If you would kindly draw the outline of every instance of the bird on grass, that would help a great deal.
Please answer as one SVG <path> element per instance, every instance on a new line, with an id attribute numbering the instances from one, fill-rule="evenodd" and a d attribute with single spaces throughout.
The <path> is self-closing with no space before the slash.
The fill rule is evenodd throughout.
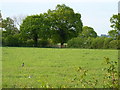
<path id="1" fill-rule="evenodd" d="M 24 63 L 22 63 L 22 67 L 24 67 Z"/>

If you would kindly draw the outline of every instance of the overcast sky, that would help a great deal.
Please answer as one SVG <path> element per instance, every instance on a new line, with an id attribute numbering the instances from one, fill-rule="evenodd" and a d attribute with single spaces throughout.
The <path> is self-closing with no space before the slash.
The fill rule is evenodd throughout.
<path id="1" fill-rule="evenodd" d="M 107 34 L 108 31 L 111 30 L 110 26 L 110 22 L 109 20 L 112 15 L 118 13 L 118 1 L 120 0 L 1 0 L 0 3 L 0 9 L 2 13 L 3 18 L 8 17 L 20 16 L 25 15 L 38 14 L 42 13 L 47 12 L 48 9 L 54 9 L 57 4 L 65 4 L 70 7 L 73 8 L 76 13 L 80 13 L 82 17 L 82 21 L 84 26 L 89 26 L 94 28 L 94 30 L 99 34 L 97 35 L 103 34 Z"/>

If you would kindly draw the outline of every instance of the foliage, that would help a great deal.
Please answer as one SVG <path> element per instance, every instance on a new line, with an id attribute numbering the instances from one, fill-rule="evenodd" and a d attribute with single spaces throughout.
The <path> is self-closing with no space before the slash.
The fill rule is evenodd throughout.
<path id="1" fill-rule="evenodd" d="M 84 38 L 82 38 L 76 37 L 78 38 L 74 38 L 68 41 L 68 47 L 75 48 L 84 48 Z"/>
<path id="2" fill-rule="evenodd" d="M 34 47 L 34 41 L 30 39 L 31 40 L 28 40 L 24 42 L 24 46 L 29 47 Z"/>
<path id="3" fill-rule="evenodd" d="M 108 32 L 110 36 L 114 38 L 115 39 L 116 39 L 120 40 L 119 36 L 120 38 L 120 14 L 118 13 L 119 14 L 115 14 L 110 18 L 111 26 L 111 27 L 114 29 Z"/>
<path id="4" fill-rule="evenodd" d="M 22 41 L 20 41 L 19 36 L 19 31 L 15 25 L 14 22 L 14 20 L 9 17 L 5 18 L 7 19 L 2 19 L 1 23 L 3 24 L 0 26 L 2 31 L 2 45 L 5 46 L 20 46 L 20 45 Z"/>
<path id="5" fill-rule="evenodd" d="M 120 43 L 119 45 L 120 41 L 120 40 L 113 40 L 113 38 L 101 37 L 94 38 L 90 37 L 88 38 L 76 37 L 78 38 L 74 38 L 68 41 L 67 44 L 69 48 L 79 48 L 94 49 L 120 49 Z"/>
<path id="6" fill-rule="evenodd" d="M 3 46 L 21 46 L 22 42 L 22 40 L 20 40 L 19 35 L 20 34 L 15 34 L 17 35 L 10 35 L 5 38 L 4 36 L 2 39 Z"/>
<path id="7" fill-rule="evenodd" d="M 120 31 L 120 14 L 115 14 L 110 18 L 111 26 L 112 28 L 117 31 Z"/>
<path id="8" fill-rule="evenodd" d="M 84 48 L 91 49 L 92 47 L 92 43 L 95 38 L 91 37 L 89 37 L 85 39 L 84 44 Z"/>
<path id="9" fill-rule="evenodd" d="M 49 47 L 50 43 L 50 41 L 48 40 L 39 40 L 38 44 L 39 42 L 39 47 Z"/>
<path id="10" fill-rule="evenodd" d="M 110 42 L 114 39 L 110 38 L 106 38 L 105 37 L 104 42 L 103 48 L 106 49 L 111 48 L 109 47 L 110 45 L 109 46 Z"/>
<path id="11" fill-rule="evenodd" d="M 110 48 L 116 49 L 120 49 L 120 40 L 112 40 L 109 45 Z"/>
<path id="12" fill-rule="evenodd" d="M 107 67 L 102 70 L 106 71 L 106 73 L 104 77 L 104 82 L 102 83 L 104 83 L 103 87 L 106 88 L 118 88 L 118 82 L 119 82 L 118 78 L 120 78 L 118 75 L 118 66 L 117 68 L 118 63 L 115 61 L 110 61 L 108 57 L 104 57 L 106 61 L 106 63 L 105 63 Z"/>
<path id="13" fill-rule="evenodd" d="M 48 12 L 51 28 L 50 27 L 51 33 L 51 37 L 54 42 L 61 43 L 61 46 L 69 40 L 74 37 L 78 36 L 78 32 L 79 34 L 82 30 L 82 26 L 81 15 L 79 13 L 75 13 L 73 9 L 69 7 L 64 4 L 60 5 L 57 5 L 55 9 L 56 10 L 48 10 Z"/>
<path id="14" fill-rule="evenodd" d="M 2 27 L 2 19 L 3 21 L 2 15 L 0 10 L 0 27 Z"/>
<path id="15" fill-rule="evenodd" d="M 88 72 L 89 71 L 82 68 L 83 67 L 78 67 L 77 72 L 77 76 L 76 74 L 72 82 L 79 82 L 77 83 L 82 84 L 80 85 L 84 88 L 95 88 L 98 83 L 98 80 L 93 77 L 94 78 L 87 79 Z"/>
<path id="16" fill-rule="evenodd" d="M 103 83 L 102 88 L 113 88 L 118 89 L 119 83 L 117 82 L 119 82 L 118 78 L 119 78 L 118 70 L 118 66 L 116 65 L 118 65 L 117 61 L 110 61 L 108 57 L 104 57 L 105 59 L 105 63 L 106 67 L 102 69 L 102 70 L 106 72 L 103 78 L 103 81 L 104 85 Z M 72 82 L 75 82 L 76 80 L 81 83 L 83 88 L 89 88 L 87 87 L 91 88 L 89 87 L 93 88 L 96 88 L 96 86 L 99 82 L 98 79 L 94 78 L 94 77 L 89 80 L 86 78 L 89 73 L 88 74 L 89 71 L 84 69 L 81 67 L 79 67 L 77 71 L 78 73 L 77 74 L 79 75 L 75 75 L 75 76 Z"/>
<path id="17" fill-rule="evenodd" d="M 120 37 L 119 33 L 120 27 L 120 14 L 116 15 L 114 15 L 110 18 L 111 26 L 113 29 L 114 30 L 110 30 L 108 33 L 110 37 L 97 37 L 97 34 L 92 27 L 84 26 L 83 28 L 83 26 L 80 13 L 75 13 L 73 9 L 69 7 L 64 4 L 60 5 L 58 4 L 54 10 L 50 10 L 50 9 L 45 13 L 37 15 L 32 15 L 28 16 L 22 21 L 23 18 L 19 18 L 19 20 L 17 20 L 17 17 L 14 17 L 14 20 L 9 17 L 8 17 L 5 19 L 3 19 L 1 13 L 0 14 L 0 25 L 2 32 L 2 45 L 5 46 L 13 46 L 38 47 L 56 47 L 55 43 L 56 44 L 61 43 L 61 47 L 63 47 L 65 42 L 66 43 L 68 44 L 68 47 L 75 48 L 86 48 L 91 49 L 89 48 L 96 49 L 107 49 L 109 48 L 114 49 L 118 49 L 120 48 L 119 43 Z M 20 32 L 18 29 L 16 25 L 20 25 Z"/>
<path id="18" fill-rule="evenodd" d="M 112 39 L 117 39 L 118 35 L 118 31 L 116 30 L 110 30 L 108 33 L 110 37 L 114 38 Z"/>
<path id="19" fill-rule="evenodd" d="M 78 34 L 82 29 L 81 15 L 78 13 L 74 13 L 73 9 L 63 4 L 64 5 L 57 5 L 55 10 L 48 10 L 48 12 L 43 14 L 38 15 L 34 15 L 28 16 L 23 20 L 23 22 L 20 27 L 21 32 L 22 36 L 25 40 L 32 39 L 34 40 L 34 46 L 38 46 L 38 39 L 44 39 L 42 40 L 47 39 L 45 40 L 49 39 L 53 39 L 51 40 L 58 43 L 61 43 L 62 45 L 66 42 L 73 37 L 77 36 Z"/>
<path id="20" fill-rule="evenodd" d="M 78 48 L 88 48 L 99 49 L 103 48 L 104 42 L 104 37 L 90 38 L 91 37 L 87 38 L 76 37 L 78 38 L 74 38 L 68 41 L 68 47 L 70 47 L 75 48 L 73 47 Z"/>
<path id="21" fill-rule="evenodd" d="M 104 44 L 104 38 L 106 37 L 98 37 L 94 39 L 93 40 L 91 46 L 91 48 L 96 49 L 102 49 Z"/>
<path id="22" fill-rule="evenodd" d="M 13 20 L 9 17 L 7 17 L 7 18 L 2 20 L 2 27 L 4 30 L 5 33 L 6 31 L 6 36 L 11 35 L 15 35 L 13 34 L 19 33 L 19 32 L 16 26 L 15 25 Z M 3 32 L 3 34 L 4 34 L 4 33 Z"/>
<path id="23" fill-rule="evenodd" d="M 46 33 L 48 30 L 48 25 L 46 25 L 47 22 L 43 14 L 39 14 L 41 15 L 37 15 L 27 16 L 23 21 L 23 22 L 20 27 L 22 37 L 26 40 L 31 39 L 33 39 L 34 43 L 35 48 L 37 45 L 38 47 L 38 39 L 40 39 L 45 38 L 47 33 Z"/>
<path id="24" fill-rule="evenodd" d="M 97 34 L 92 27 L 84 26 L 82 29 L 82 34 L 81 32 L 79 36 L 82 37 L 87 37 L 85 38 L 91 37 L 95 37 L 93 38 L 97 37 Z"/>

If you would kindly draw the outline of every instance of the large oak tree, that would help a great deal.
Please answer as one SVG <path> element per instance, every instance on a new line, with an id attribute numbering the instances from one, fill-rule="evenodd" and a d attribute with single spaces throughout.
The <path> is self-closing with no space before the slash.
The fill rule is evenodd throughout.
<path id="1" fill-rule="evenodd" d="M 56 10 L 48 10 L 48 17 L 50 21 L 48 22 L 50 22 L 51 38 L 54 42 L 59 43 L 61 43 L 61 48 L 62 46 L 62 45 L 72 38 L 75 37 L 77 37 L 80 32 L 82 31 L 82 28 L 83 24 L 82 26 L 81 15 L 79 13 L 75 13 L 73 9 L 69 7 L 64 4 L 60 5 L 57 5 L 55 9 Z"/>
<path id="2" fill-rule="evenodd" d="M 41 14 L 39 15 L 35 15 L 27 16 L 23 21 L 23 22 L 20 27 L 21 34 L 24 39 L 25 40 L 29 39 L 33 39 L 34 43 L 34 46 L 37 47 L 38 45 L 38 39 L 45 38 L 46 38 L 47 34 L 46 32 L 47 32 L 49 24 L 48 26 L 48 22 L 45 16 L 47 15 Z"/>

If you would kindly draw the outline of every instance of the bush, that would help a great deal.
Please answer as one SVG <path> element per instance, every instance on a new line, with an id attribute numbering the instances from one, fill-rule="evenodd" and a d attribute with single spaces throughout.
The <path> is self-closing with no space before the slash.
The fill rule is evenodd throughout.
<path id="1" fill-rule="evenodd" d="M 28 40 L 24 42 L 24 46 L 29 47 L 34 47 L 34 41 L 30 39 L 31 40 Z"/>
<path id="2" fill-rule="evenodd" d="M 84 38 L 76 37 L 78 38 L 74 38 L 68 41 L 68 47 L 73 48 L 84 48 L 85 47 L 84 43 L 85 44 L 84 40 L 85 42 Z"/>
<path id="3" fill-rule="evenodd" d="M 99 49 L 103 48 L 104 44 L 104 37 L 100 37 L 94 38 L 91 37 L 87 38 L 83 38 L 77 37 L 78 38 L 74 38 L 68 41 L 68 47 L 73 48 L 86 48 Z"/>
<path id="4" fill-rule="evenodd" d="M 109 43 L 114 39 L 110 38 L 106 38 L 105 37 L 104 42 L 103 48 L 106 49 L 110 48 L 109 47 Z"/>
<path id="5" fill-rule="evenodd" d="M 118 62 L 114 61 L 110 61 L 108 57 L 103 57 L 106 59 L 106 63 L 105 63 L 107 67 L 102 70 L 106 71 L 104 78 L 103 84 L 104 83 L 103 87 L 106 88 L 116 88 L 116 89 L 120 86 L 118 85 L 119 83 L 119 74 L 117 64 L 118 66 Z"/>
<path id="6" fill-rule="evenodd" d="M 10 35 L 5 38 L 4 36 L 3 41 L 3 45 L 8 46 L 20 46 L 22 42 L 19 38 L 19 35 L 15 34 L 17 35 Z"/>
<path id="7" fill-rule="evenodd" d="M 102 49 L 104 44 L 104 37 L 98 37 L 94 39 L 93 40 L 91 46 L 91 48 L 96 49 Z"/>
<path id="8" fill-rule="evenodd" d="M 109 45 L 110 48 L 115 49 L 120 49 L 120 40 L 112 40 Z"/>
<path id="9" fill-rule="evenodd" d="M 5 46 L 5 39 L 6 38 L 2 37 L 2 46 Z"/>
<path id="10" fill-rule="evenodd" d="M 40 47 L 49 47 L 50 43 L 48 40 L 39 40 L 38 45 Z"/>
<path id="11" fill-rule="evenodd" d="M 84 48 L 99 49 L 106 49 L 110 48 L 115 49 L 120 49 L 120 43 L 119 45 L 120 41 L 120 40 L 113 40 L 112 38 L 102 37 L 93 38 L 91 37 L 87 38 L 77 37 L 78 38 L 74 38 L 70 40 L 69 40 L 67 44 L 69 48 Z"/>
<path id="12" fill-rule="evenodd" d="M 88 37 L 90 38 L 86 38 L 84 44 L 85 48 L 91 48 L 92 41 L 96 38 Z"/>

